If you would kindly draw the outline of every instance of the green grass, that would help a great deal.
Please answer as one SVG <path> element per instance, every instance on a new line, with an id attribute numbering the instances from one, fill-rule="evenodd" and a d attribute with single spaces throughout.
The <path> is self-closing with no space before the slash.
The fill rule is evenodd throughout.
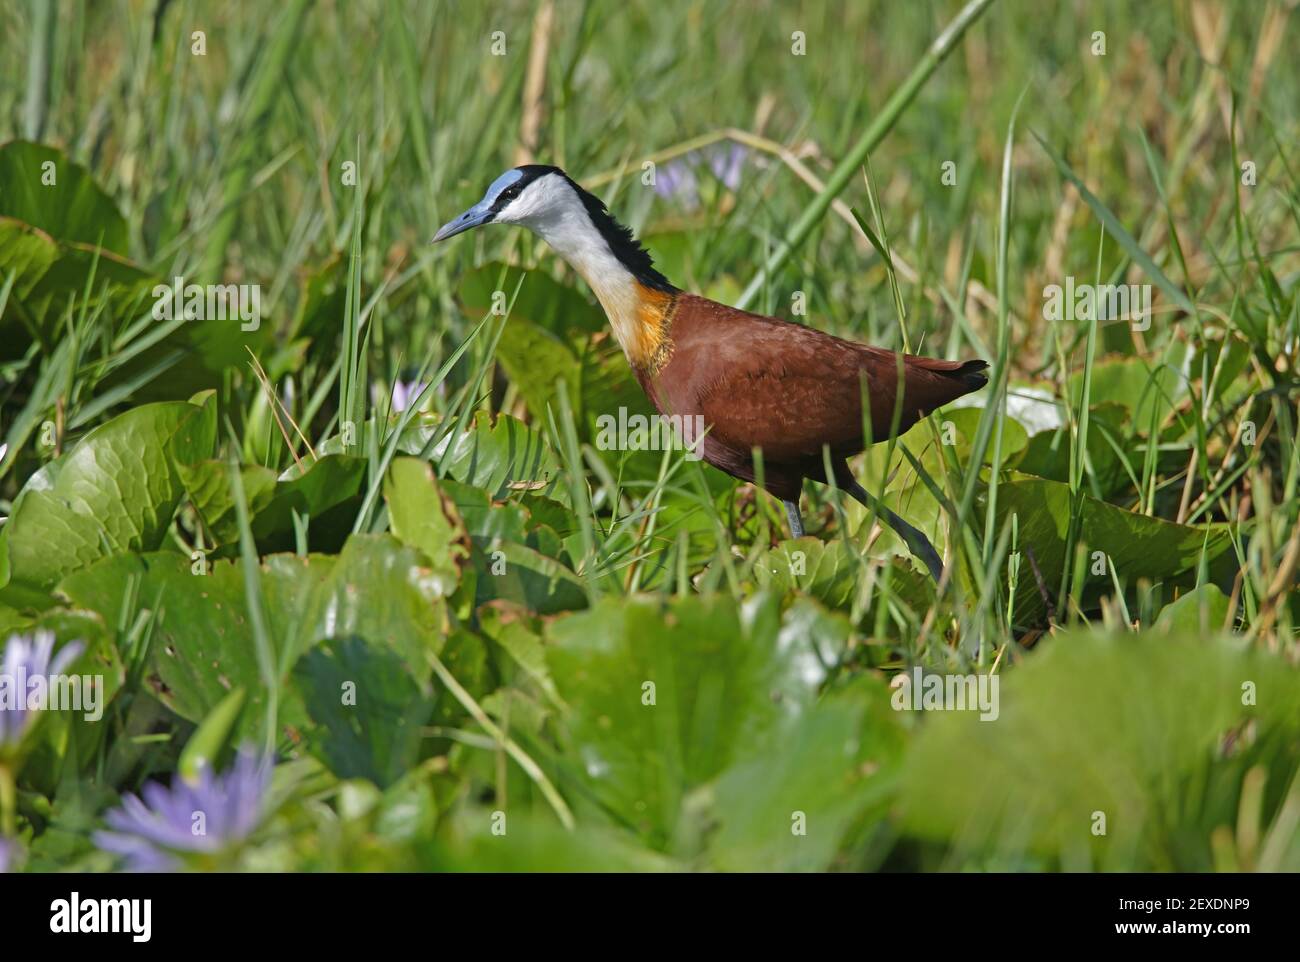
<path id="1" fill-rule="evenodd" d="M 809 538 L 788 541 L 780 503 L 677 453 L 600 450 L 596 417 L 647 407 L 586 288 L 540 242 L 520 231 L 492 227 L 432 248 L 428 238 L 518 159 L 537 3 L 169 4 L 156 24 L 145 5 L 36 1 L 0 11 L 0 511 L 0 630 L 80 640 L 113 696 L 100 723 L 53 713 L 0 760 L 0 826 L 32 868 L 112 869 L 90 834 L 121 794 L 252 741 L 277 752 L 276 807 L 255 836 L 214 863 L 240 868 L 1296 869 L 1300 864 L 1298 384 L 1300 353 L 1300 77 L 1286 55 L 1295 12 L 1277 4 L 1073 5 L 1048 18 L 1027 2 L 750 4 L 742 15 L 719 3 L 557 4 L 536 111 L 537 160 L 561 164 L 636 229 L 670 279 L 699 293 L 888 348 L 991 362 L 989 387 L 854 461 L 860 480 L 935 542 L 950 570 L 938 587 L 871 513 L 826 488 L 804 492 Z M 1004 687 L 1000 721 L 891 711 L 889 681 L 914 668 L 997 675 Z M 186 282 L 261 285 L 262 322 L 154 320 L 153 285 Z M 1107 318 L 1047 320 L 1046 287 L 1076 283 L 1151 284 L 1154 311 L 1145 330 Z M 643 182 L 644 165 L 696 164 L 697 200 L 661 196 Z M 734 191 L 709 173 L 707 152 L 733 142 L 749 151 Z M 355 680 L 360 716 L 340 712 L 329 684 Z M 427 385 L 414 409 L 392 410 L 394 383 Z M 1098 837 L 1076 812 L 1106 811 L 1116 831 Z M 494 847 L 497 810 L 521 845 Z M 809 815 L 809 835 L 790 834 L 792 811 Z"/>

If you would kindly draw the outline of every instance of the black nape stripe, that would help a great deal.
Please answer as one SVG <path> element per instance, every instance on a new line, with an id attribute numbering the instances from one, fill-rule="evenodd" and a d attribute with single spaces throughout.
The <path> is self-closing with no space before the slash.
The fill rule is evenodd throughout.
<path id="1" fill-rule="evenodd" d="M 576 192 L 593 224 L 609 245 L 614 255 L 633 275 L 640 283 L 652 289 L 667 293 L 677 293 L 679 289 L 654 267 L 652 256 L 641 244 L 630 229 L 616 220 L 601 199 L 583 188 L 560 168 L 548 165 L 527 165 L 516 168 L 525 174 L 523 184 L 549 173 L 560 175 Z"/>

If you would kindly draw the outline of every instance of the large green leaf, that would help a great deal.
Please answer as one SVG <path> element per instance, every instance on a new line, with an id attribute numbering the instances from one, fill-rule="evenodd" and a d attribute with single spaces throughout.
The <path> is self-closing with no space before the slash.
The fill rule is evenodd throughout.
<path id="1" fill-rule="evenodd" d="M 969 856 L 994 857 L 1001 866 L 1202 871 L 1214 867 L 1209 842 L 1213 830 L 1238 824 L 1241 780 L 1250 767 L 1265 766 L 1268 793 L 1262 801 L 1264 826 L 1275 814 L 1300 765 L 1300 674 L 1278 659 L 1244 650 L 1240 643 L 1158 635 L 1101 636 L 1079 633 L 1058 637 L 1001 680 L 999 718 L 981 722 L 975 712 L 931 712 L 908 757 L 901 808 L 908 830 L 929 838 L 951 841 L 959 865 Z M 1300 846 L 1283 837 L 1289 861 L 1276 867 L 1300 868 Z"/>
<path id="2" fill-rule="evenodd" d="M 713 788 L 702 792 L 700 819 L 714 829 L 706 841 L 709 867 L 722 871 L 822 871 L 832 864 L 849 826 L 867 812 L 882 821 L 893 789 L 902 746 L 902 731 L 890 709 L 883 683 L 864 679 L 860 684 L 806 713 L 785 729 L 773 750 L 754 756 L 728 769 Z"/>
<path id="3" fill-rule="evenodd" d="M 446 599 L 457 587 L 459 567 L 445 555 L 432 564 L 422 551 L 386 534 L 351 536 L 326 577 L 304 598 L 302 616 L 287 630 L 289 662 L 300 653 L 293 675 L 316 727 L 307 740 L 338 776 L 368 778 L 380 785 L 392 784 L 414 761 L 423 743 L 420 726 L 431 720 L 439 725 L 454 725 L 463 717 L 463 707 L 448 691 L 430 689 L 430 654 L 436 654 L 472 697 L 484 697 L 487 683 L 486 652 L 480 639 L 464 631 L 453 631 Z M 354 704 L 343 702 L 341 684 L 353 681 Z"/>
<path id="4" fill-rule="evenodd" d="M 1230 604 L 1228 597 L 1215 584 L 1205 584 L 1185 593 L 1181 597 L 1162 608 L 1154 626 L 1159 630 L 1187 635 L 1211 635 L 1224 630 L 1228 627 L 1225 623 L 1229 612 Z"/>
<path id="5" fill-rule="evenodd" d="M 657 872 L 681 870 L 682 866 L 637 844 L 635 839 L 624 833 L 597 826 L 567 831 L 552 819 L 532 813 L 525 809 L 508 811 L 472 808 L 457 813 L 447 824 L 427 862 L 419 867 L 425 871 L 488 872 Z"/>
<path id="6" fill-rule="evenodd" d="M 0 284 L 11 269 L 18 274 L 0 330 L 22 323 L 27 337 L 7 336 L 0 340 L 0 357 L 18 356 L 32 337 L 48 345 L 62 333 L 59 324 L 62 311 L 75 298 L 108 299 L 113 313 L 142 312 L 158 279 L 128 259 L 128 225 L 110 197 L 96 185 L 89 173 L 57 149 L 24 141 L 14 141 L 0 147 Z M 101 387 L 108 388 L 153 369 L 155 376 L 135 393 L 138 400 L 182 398 L 199 389 L 220 386 L 229 368 L 246 364 L 249 348 L 261 355 L 270 343 L 270 324 L 249 332 L 241 329 L 241 321 L 209 318 L 189 321 L 106 376 Z"/>
<path id="7" fill-rule="evenodd" d="M 393 460 L 384 481 L 384 495 L 388 506 L 390 525 L 394 535 L 403 542 L 422 551 L 435 572 L 448 581 L 444 594 L 450 594 L 460 579 L 461 567 L 466 564 L 470 551 L 469 539 L 452 500 L 440 488 L 429 464 L 414 458 L 403 457 Z"/>
<path id="8" fill-rule="evenodd" d="M 659 848 L 670 842 L 684 794 L 717 776 L 736 759 L 738 749 L 761 740 L 775 728 L 782 714 L 796 713 L 812 701 L 822 672 L 796 650 L 781 650 L 778 644 L 778 615 L 772 602 L 754 602 L 742 608 L 728 598 L 704 597 L 667 602 L 649 599 L 605 600 L 587 612 L 560 620 L 550 625 L 548 659 L 558 692 L 571 708 L 568 730 L 570 750 L 599 799 Z"/>
<path id="9" fill-rule="evenodd" d="M 0 281 L 6 280 L 11 271 L 16 275 L 11 295 L 22 299 L 33 288 L 58 256 L 58 248 L 53 239 L 37 228 L 13 218 L 0 217 Z"/>
<path id="10" fill-rule="evenodd" d="M 1120 406 L 1129 414 L 1130 431 L 1146 435 L 1154 423 L 1158 429 L 1187 395 L 1187 380 L 1178 367 L 1181 357 L 1172 357 L 1169 362 L 1153 365 L 1141 358 L 1131 357 L 1108 357 L 1096 362 L 1092 372 L 1091 396 L 1095 403 L 1099 401 Z M 1070 378 L 1070 391 L 1073 403 L 1077 405 L 1083 382 L 1083 372 L 1076 372 Z"/>
<path id="11" fill-rule="evenodd" d="M 786 541 L 761 553 L 754 562 L 753 575 L 757 586 L 789 595 L 804 594 L 832 608 L 841 609 L 848 608 L 857 595 L 862 581 L 871 575 L 866 564 L 873 565 L 876 579 L 875 596 L 879 597 L 887 579 L 892 596 L 903 600 L 916 611 L 925 611 L 934 601 L 933 583 L 920 567 L 907 558 L 894 557 L 891 562 L 860 562 L 849 553 L 853 550 L 840 539 L 823 541 L 812 537 Z"/>
<path id="12" fill-rule="evenodd" d="M 847 607 L 857 589 L 858 579 L 866 576 L 862 566 L 851 555 L 841 539 L 823 541 L 812 536 L 786 541 L 763 552 L 755 561 L 753 575 L 758 586 L 788 594 L 798 591 L 806 594 L 833 608 Z"/>
<path id="13" fill-rule="evenodd" d="M 825 800 L 834 808 L 843 800 L 838 785 L 851 786 L 862 759 L 883 750 L 884 743 L 853 744 L 862 717 L 859 705 L 825 710 L 816 707 L 818 690 L 828 671 L 824 657 L 810 641 L 805 618 L 789 616 L 784 624 L 772 597 L 758 597 L 740 605 L 727 597 L 687 597 L 670 601 L 646 598 L 605 600 L 585 613 L 558 620 L 548 629 L 548 662 L 556 688 L 569 707 L 565 742 L 592 794 L 610 814 L 659 848 L 697 856 L 706 843 L 700 823 L 727 823 L 736 865 L 756 866 L 765 853 L 778 852 L 796 867 L 814 863 L 829 850 L 824 843 L 843 829 L 850 804 L 818 828 L 825 833 L 799 856 L 798 839 L 790 849 L 793 801 L 825 814 L 808 781 L 797 781 L 790 794 L 767 793 L 730 812 L 725 804 L 749 793 L 762 760 L 825 737 L 829 741 L 812 766 L 817 778 L 833 782 Z M 707 791 L 688 806 L 686 798 L 737 766 L 717 784 L 717 805 Z M 792 772 L 797 766 L 796 756 L 783 757 L 777 767 Z"/>
<path id="14" fill-rule="evenodd" d="M 231 484 L 230 463 L 224 460 L 207 458 L 191 463 L 178 463 L 176 467 L 190 501 L 218 545 L 238 540 L 237 510 Z M 275 471 L 261 465 L 241 465 L 239 469 L 245 504 L 252 518 L 269 503 L 275 489 L 277 477 Z"/>
<path id="15" fill-rule="evenodd" d="M 110 197 L 101 190 L 84 167 L 70 160 L 60 150 L 18 139 L 0 147 L 0 216 L 12 217 L 38 228 L 58 241 L 74 241 L 98 246 L 123 256 L 128 254 L 128 234 L 126 222 Z"/>
<path id="16" fill-rule="evenodd" d="M 240 721 L 242 731 L 253 731 L 265 715 L 265 687 L 259 669 L 239 563 L 222 560 L 208 565 L 170 552 L 112 556 L 64 579 L 59 592 L 76 605 L 99 612 L 109 624 L 125 624 L 136 612 L 122 610 L 133 595 L 139 607 L 153 611 L 158 619 L 150 650 L 151 670 L 145 681 L 159 698 L 180 715 L 198 724 L 235 688 L 243 688 L 250 696 Z M 284 646 L 304 619 L 313 586 L 325 579 L 334 566 L 333 557 L 278 555 L 264 558 L 259 572 L 269 635 L 283 660 Z M 301 708 L 290 699 L 280 702 L 280 720 L 287 725 L 302 724 Z"/>
<path id="17" fill-rule="evenodd" d="M 438 486 L 451 501 L 453 507 L 472 539 L 489 542 L 495 539 L 520 542 L 525 542 L 530 519 L 529 513 L 520 501 L 495 502 L 483 489 L 445 478 Z"/>
<path id="18" fill-rule="evenodd" d="M 639 599 L 628 606 L 606 601 L 588 613 L 552 625 L 548 658 L 558 690 L 570 707 L 568 731 L 591 789 L 616 819 L 677 856 L 726 870 L 794 870 L 827 868 L 850 826 L 871 810 L 882 817 L 900 748 L 901 730 L 880 683 L 866 678 L 819 701 L 816 696 L 828 666 L 836 662 L 848 639 L 848 624 L 803 601 L 779 619 L 770 599 L 756 599 L 743 606 L 720 599 L 689 598 L 666 604 Z"/>
<path id="19" fill-rule="evenodd" d="M 386 535 L 353 535 L 345 544 L 333 568 L 306 601 L 303 616 L 287 635 L 291 640 L 290 657 L 305 652 L 321 640 L 358 637 L 387 646 L 405 659 L 410 671 L 418 677 L 425 677 L 429 670 L 427 652 L 441 652 L 451 631 L 445 599 L 455 590 L 456 584 L 446 571 L 432 568 L 422 552 Z"/>
<path id="20" fill-rule="evenodd" d="M 52 341 L 63 334 L 58 325 L 62 310 L 75 298 L 78 304 L 88 293 L 94 302 L 105 295 L 114 313 L 121 314 L 135 304 L 139 315 L 149 308 L 148 293 L 156 280 L 140 267 L 120 256 L 93 246 L 72 242 L 60 242 L 57 246 L 57 255 L 17 302 L 18 307 L 38 329 L 43 340 Z M 192 393 L 202 386 L 190 383 L 186 393 Z"/>
<path id="21" fill-rule="evenodd" d="M 435 415 L 420 416 L 410 424 L 398 439 L 397 452 L 408 455 L 421 455 L 429 445 L 428 459 L 439 469 L 439 476 L 483 489 L 493 500 L 503 500 L 520 492 L 536 492 L 562 501 L 568 499 L 567 488 L 559 482 L 559 462 L 542 434 L 514 417 L 500 413 L 494 420 L 480 411 L 462 432 L 453 428 L 445 434 L 440 419 Z M 319 454 L 338 453 L 343 449 L 336 434 L 317 450 Z"/>
<path id="22" fill-rule="evenodd" d="M 433 699 L 427 685 L 421 688 L 398 653 L 381 643 L 354 636 L 324 641 L 300 658 L 293 673 L 314 726 L 308 734 L 308 742 L 337 777 L 365 778 L 384 788 L 399 779 L 415 761 L 422 739 L 421 728 L 433 712 Z"/>
<path id="23" fill-rule="evenodd" d="M 1129 444 L 1127 424 L 1130 411 L 1122 404 L 1110 401 L 1092 406 L 1089 415 L 1089 429 L 1087 441 L 1087 465 L 1102 497 L 1110 495 L 1126 486 L 1131 480 L 1119 455 L 1123 452 L 1136 476 L 1141 474 L 1140 453 L 1134 453 Z M 1070 454 L 1072 440 L 1070 428 L 1062 427 L 1039 432 L 1030 438 L 1022 456 L 1014 465 L 1018 471 L 1055 481 L 1068 482 L 1071 463 Z"/>
<path id="24" fill-rule="evenodd" d="M 513 417 L 499 414 L 494 422 L 481 414 L 476 416 L 468 431 L 454 432 L 435 446 L 432 453 L 432 460 L 438 466 L 440 475 L 484 489 L 496 500 L 502 500 L 515 490 L 537 491 L 556 499 L 567 499 L 567 489 L 559 483 L 559 462 L 542 435 Z"/>
<path id="25" fill-rule="evenodd" d="M 1133 512 L 1084 495 L 1079 537 L 1089 553 L 1086 569 L 1085 597 L 1093 599 L 1114 589 L 1112 570 L 1122 583 L 1133 587 L 1139 578 L 1176 583 L 1194 575 L 1203 553 L 1208 564 L 1231 547 L 1231 535 L 1221 526 L 1188 526 Z M 1072 497 L 1068 485 L 1040 479 L 1015 479 L 998 486 L 998 524 L 1003 526 L 1013 514 L 1018 518 L 1018 550 L 1025 556 L 1032 552 L 1032 563 L 1022 562 L 1014 616 L 1019 624 L 1032 624 L 1047 610 L 1033 570 L 1039 571 L 1049 598 L 1054 598 L 1063 571 Z"/>
<path id="26" fill-rule="evenodd" d="M 172 460 L 193 461 L 210 454 L 215 440 L 216 422 L 215 400 L 209 395 L 198 403 L 164 402 L 132 409 L 87 434 L 71 451 L 44 466 L 30 478 L 14 502 L 12 514 L 0 535 L 0 585 L 10 583 L 48 589 L 68 573 L 118 551 L 151 551 L 160 547 L 184 491 Z"/>
<path id="27" fill-rule="evenodd" d="M 983 413 L 981 407 L 948 408 L 939 415 L 941 442 L 952 445 L 962 465 L 969 463 L 972 448 Z M 1003 464 L 1014 460 L 1025 447 L 1029 437 L 1024 426 L 1014 418 L 998 414 L 1002 431 L 1002 453 Z M 990 464 L 994 453 L 991 440 L 984 453 L 984 464 Z M 933 476 L 938 477 L 937 470 L 940 466 L 937 459 L 933 459 L 926 465 Z M 928 434 L 921 426 L 917 431 L 923 438 Z M 997 432 L 998 426 L 996 420 L 993 431 Z"/>
<path id="28" fill-rule="evenodd" d="M 16 278 L 0 328 L 0 358 L 18 358 L 34 338 L 49 347 L 58 335 L 61 312 L 74 299 L 107 295 L 116 311 L 137 300 L 152 281 L 150 275 L 127 259 L 127 226 L 112 200 L 96 185 L 86 170 L 53 148 L 24 141 L 13 141 L 0 147 L 0 285 L 12 271 Z M 186 394 L 197 388 L 191 383 Z"/>
<path id="29" fill-rule="evenodd" d="M 291 468 L 278 478 L 272 470 L 256 465 L 241 465 L 241 477 L 254 535 L 260 548 L 265 551 L 284 550 L 293 546 L 294 514 L 308 519 L 312 550 L 337 549 L 350 531 L 366 473 L 366 460 L 352 455 L 330 454 Z M 209 459 L 177 467 L 192 502 L 218 544 L 231 544 L 238 540 L 238 529 L 227 461 Z"/>
<path id="30" fill-rule="evenodd" d="M 550 614 L 587 607 L 587 586 L 573 571 L 562 562 L 524 544 L 502 541 L 474 545 L 472 556 L 477 572 L 475 605 L 500 599 L 521 603 L 540 614 Z"/>
<path id="31" fill-rule="evenodd" d="M 290 546 L 295 513 L 310 520 L 312 550 L 337 550 L 354 522 L 365 478 L 365 459 L 340 454 L 322 456 L 299 467 L 293 464 L 280 476 L 269 497 L 252 518 L 252 534 L 266 550 L 284 549 Z"/>
<path id="32" fill-rule="evenodd" d="M 235 687 L 244 687 L 251 695 L 240 724 L 255 726 L 264 715 L 265 687 L 258 669 L 241 568 L 237 561 L 221 560 L 207 564 L 167 552 L 113 557 L 63 580 L 59 593 L 81 607 L 100 612 L 110 624 L 124 623 L 123 603 L 134 596 L 139 606 L 161 612 L 161 621 L 152 646 L 153 686 L 161 699 L 181 715 L 198 723 Z M 267 627 L 280 665 L 290 666 L 322 641 L 358 638 L 401 655 L 412 677 L 423 679 L 429 675 L 427 651 L 443 652 L 449 632 L 445 596 L 455 584 L 431 569 L 422 554 L 387 535 L 352 536 L 338 556 L 277 554 L 262 559 L 259 576 Z M 479 656 L 468 642 L 443 655 L 450 666 L 468 659 L 467 675 L 473 680 L 481 670 Z M 289 689 L 279 712 L 284 726 L 303 722 L 300 701 Z"/>

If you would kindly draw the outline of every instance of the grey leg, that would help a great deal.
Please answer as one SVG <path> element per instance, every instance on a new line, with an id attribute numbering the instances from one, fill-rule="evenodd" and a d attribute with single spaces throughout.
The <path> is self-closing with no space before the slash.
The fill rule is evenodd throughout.
<path id="1" fill-rule="evenodd" d="M 804 536 L 804 530 L 797 501 L 784 501 L 792 533 L 792 538 L 796 539 Z"/>
<path id="2" fill-rule="evenodd" d="M 877 515 L 897 533 L 908 546 L 913 555 L 925 564 L 937 584 L 943 576 L 942 562 L 932 544 L 921 531 L 909 524 L 870 494 L 854 478 L 844 478 L 841 485 L 844 491 L 868 508 L 876 511 Z"/>

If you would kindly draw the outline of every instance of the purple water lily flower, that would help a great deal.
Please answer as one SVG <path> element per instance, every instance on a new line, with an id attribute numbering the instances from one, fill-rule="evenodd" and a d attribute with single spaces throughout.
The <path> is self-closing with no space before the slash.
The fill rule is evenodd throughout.
<path id="1" fill-rule="evenodd" d="M 684 199 L 687 207 L 692 209 L 698 205 L 698 184 L 694 168 L 687 159 L 683 158 L 664 165 L 655 178 L 654 188 L 657 195 L 667 199 L 674 197 Z"/>
<path id="2" fill-rule="evenodd" d="M 692 152 L 663 166 L 657 174 L 654 187 L 656 194 L 667 199 L 680 198 L 690 210 L 696 208 L 700 201 L 698 170 L 704 168 L 729 191 L 736 191 L 741 183 L 744 166 L 749 156 L 750 149 L 740 144 L 732 143 L 725 145 L 715 145 L 700 151 Z"/>
<path id="3" fill-rule="evenodd" d="M 102 850 L 125 857 L 128 870 L 144 872 L 169 871 L 178 867 L 178 855 L 186 853 L 215 853 L 247 839 L 260 824 L 266 813 L 266 795 L 272 768 L 271 760 L 246 748 L 240 750 L 233 765 L 220 776 L 205 768 L 193 784 L 178 776 L 169 788 L 155 781 L 144 786 L 141 798 L 131 794 L 124 796 L 121 807 L 108 812 L 104 820 L 111 830 L 94 833 L 95 844 Z"/>
<path id="4" fill-rule="evenodd" d="M 56 637 L 52 632 L 39 630 L 28 636 L 12 634 L 7 641 L 0 664 L 0 756 L 8 749 L 16 750 L 23 736 L 35 720 L 35 713 L 45 708 L 51 677 L 61 674 L 84 651 L 81 642 L 73 642 L 64 646 L 57 654 L 52 653 Z M 40 677 L 45 680 L 44 686 L 34 686 L 33 682 Z M 41 692 L 47 693 L 42 699 Z"/>
<path id="5" fill-rule="evenodd" d="M 749 152 L 743 145 L 732 143 L 726 148 L 709 150 L 709 167 L 715 177 L 733 192 L 740 186 L 742 170 Z"/>
<path id="6" fill-rule="evenodd" d="M 17 841 L 0 836 L 0 874 L 6 874 L 16 867 L 19 853 L 19 846 Z"/>

